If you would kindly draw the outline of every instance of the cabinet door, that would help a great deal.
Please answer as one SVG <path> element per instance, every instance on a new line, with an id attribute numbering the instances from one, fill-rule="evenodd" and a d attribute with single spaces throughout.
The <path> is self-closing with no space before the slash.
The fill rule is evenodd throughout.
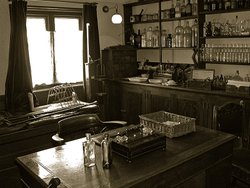
<path id="1" fill-rule="evenodd" d="M 188 116 L 189 117 L 196 118 L 196 124 L 202 126 L 206 126 L 200 121 L 204 118 L 201 117 L 203 113 L 202 113 L 204 109 L 203 108 L 202 104 L 202 100 L 199 95 L 194 94 L 194 93 L 185 92 L 181 92 L 176 95 L 176 99 L 174 99 L 174 112 L 180 115 Z"/>
<path id="2" fill-rule="evenodd" d="M 138 92 L 126 89 L 123 89 L 123 92 L 121 98 L 121 107 L 120 112 L 121 110 L 121 116 L 122 120 L 126 121 L 130 124 L 138 124 L 139 122 L 139 115 L 143 114 L 142 113 L 143 94 L 140 92 Z"/>

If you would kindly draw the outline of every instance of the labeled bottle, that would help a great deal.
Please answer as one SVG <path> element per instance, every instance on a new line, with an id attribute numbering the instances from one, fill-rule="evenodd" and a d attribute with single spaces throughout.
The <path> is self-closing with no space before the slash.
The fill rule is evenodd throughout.
<path id="1" fill-rule="evenodd" d="M 181 9 L 180 0 L 176 0 L 175 13 L 175 18 L 180 18 L 181 16 Z"/>
<path id="2" fill-rule="evenodd" d="M 96 162 L 95 164 L 95 142 L 92 140 L 91 135 L 90 133 L 86 133 L 86 142 L 83 143 L 84 157 L 84 164 L 86 167 L 90 167 L 95 166 Z"/>
<path id="3" fill-rule="evenodd" d="M 166 47 L 168 48 L 172 48 L 172 35 L 170 34 L 169 33 L 166 41 Z"/>
<path id="4" fill-rule="evenodd" d="M 192 3 L 191 5 L 190 0 L 188 0 L 188 3 L 186 5 L 186 16 L 192 16 Z"/>
<path id="5" fill-rule="evenodd" d="M 198 22 L 196 18 L 194 21 L 194 25 L 193 23 L 191 30 L 192 28 L 192 47 L 198 47 Z"/>
<path id="6" fill-rule="evenodd" d="M 182 26 L 181 27 L 181 22 L 179 19 L 178 25 L 175 30 L 176 37 L 175 35 L 176 39 L 176 47 L 183 47 L 184 45 L 184 30 Z"/>
<path id="7" fill-rule="evenodd" d="M 188 47 L 186 48 L 191 47 L 192 47 L 192 30 L 190 26 L 189 25 L 189 21 L 186 21 L 183 33 L 184 35 L 183 34 L 184 38 L 184 47 Z"/>
<path id="8" fill-rule="evenodd" d="M 112 154 L 111 141 L 109 137 L 109 134 L 104 134 L 104 137 L 101 143 L 102 157 L 102 162 L 103 168 L 110 168 L 110 167 L 112 163 Z"/>

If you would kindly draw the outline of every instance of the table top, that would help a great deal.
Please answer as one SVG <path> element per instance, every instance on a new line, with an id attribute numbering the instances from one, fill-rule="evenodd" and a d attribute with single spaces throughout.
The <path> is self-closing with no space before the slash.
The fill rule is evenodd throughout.
<path id="1" fill-rule="evenodd" d="M 102 169 L 100 146 L 96 145 L 96 166 L 90 168 L 84 167 L 83 160 L 82 142 L 86 139 L 84 138 L 68 142 L 64 145 L 23 156 L 17 158 L 17 163 L 34 176 L 38 177 L 46 186 L 52 177 L 58 177 L 62 181 L 58 188 L 75 188 L 82 187 L 80 188 L 102 187 L 106 188 L 115 187 L 130 187 L 155 175 L 171 169 L 187 161 L 205 153 L 234 139 L 233 135 L 214 130 L 209 129 L 202 127 L 196 126 L 196 132 L 191 133 L 180 137 L 166 140 L 166 151 L 157 150 L 139 157 L 135 159 L 130 163 L 123 158 L 113 153 L 113 163 L 110 169 Z M 119 132 L 122 128 L 119 128 L 110 132 L 112 134 Z"/>

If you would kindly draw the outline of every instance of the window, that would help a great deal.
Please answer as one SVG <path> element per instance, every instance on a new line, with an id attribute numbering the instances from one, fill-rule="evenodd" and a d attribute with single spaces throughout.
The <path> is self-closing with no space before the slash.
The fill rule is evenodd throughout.
<path id="1" fill-rule="evenodd" d="M 27 34 L 28 38 L 29 52 L 32 76 L 33 83 L 33 87 L 40 85 L 51 85 L 61 83 L 74 83 L 83 81 L 83 51 L 82 47 L 83 35 L 82 31 L 79 29 L 80 21 L 79 17 L 75 17 L 71 15 L 59 15 L 61 16 L 50 14 L 32 14 L 27 16 Z"/>

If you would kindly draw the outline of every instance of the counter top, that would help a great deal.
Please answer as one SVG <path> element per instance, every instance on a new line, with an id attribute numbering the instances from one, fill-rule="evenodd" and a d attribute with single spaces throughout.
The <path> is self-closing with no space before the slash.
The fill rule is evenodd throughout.
<path id="1" fill-rule="evenodd" d="M 109 80 L 118 83 L 128 84 L 133 85 L 137 85 L 151 87 L 160 88 L 164 88 L 172 90 L 185 91 L 197 93 L 201 93 L 215 95 L 227 96 L 234 97 L 241 97 L 246 99 L 250 99 L 250 95 L 244 93 L 236 92 L 229 92 L 221 90 L 206 90 L 190 88 L 183 86 L 178 85 L 176 86 L 166 86 L 159 84 L 153 84 L 146 82 L 135 82 L 129 81 L 126 79 L 122 79 L 118 80 Z"/>

